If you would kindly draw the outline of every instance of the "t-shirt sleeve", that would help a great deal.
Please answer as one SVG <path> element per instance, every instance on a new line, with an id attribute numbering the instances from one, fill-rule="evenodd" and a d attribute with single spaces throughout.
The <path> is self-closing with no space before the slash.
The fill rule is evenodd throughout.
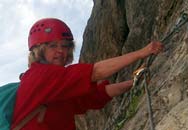
<path id="1" fill-rule="evenodd" d="M 75 110 L 77 113 L 78 114 L 84 114 L 87 110 L 92 109 L 100 109 L 104 107 L 112 98 L 107 94 L 105 90 L 105 86 L 109 84 L 110 83 L 106 80 L 96 86 L 94 90 L 90 93 L 84 96 L 77 98 L 76 103 L 74 103 L 78 106 L 74 108 L 78 108 Z"/>
<path id="2" fill-rule="evenodd" d="M 22 94 L 27 93 L 30 89 L 29 93 L 31 94 L 26 94 L 23 96 L 30 98 L 31 95 L 33 100 L 34 98 L 37 104 L 37 102 L 47 103 L 59 101 L 67 100 L 85 95 L 86 95 L 91 92 L 96 85 L 96 82 L 91 82 L 91 77 L 93 69 L 93 64 L 74 64 L 76 65 L 71 65 L 67 67 L 56 66 L 54 65 L 36 65 L 27 72 L 23 76 L 20 89 Z"/>

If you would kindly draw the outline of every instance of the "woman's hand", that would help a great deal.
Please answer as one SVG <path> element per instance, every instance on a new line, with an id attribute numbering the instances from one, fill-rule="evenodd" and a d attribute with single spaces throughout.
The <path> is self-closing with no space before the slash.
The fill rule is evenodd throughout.
<path id="1" fill-rule="evenodd" d="M 123 93 L 127 92 L 132 88 L 133 84 L 133 80 L 128 80 L 123 82 L 111 84 L 105 86 L 106 93 L 111 97 L 114 97 L 122 94 Z"/>
<path id="2" fill-rule="evenodd" d="M 163 50 L 163 46 L 161 42 L 157 41 L 153 41 L 151 42 L 145 47 L 140 50 L 141 51 L 141 55 L 143 59 L 144 58 L 152 54 L 156 54 L 155 55 L 159 53 Z"/>

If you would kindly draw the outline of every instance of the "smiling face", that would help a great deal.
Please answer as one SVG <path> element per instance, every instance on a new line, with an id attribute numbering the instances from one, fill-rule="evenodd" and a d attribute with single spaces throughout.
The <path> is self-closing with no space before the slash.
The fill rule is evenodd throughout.
<path id="1" fill-rule="evenodd" d="M 44 51 L 44 56 L 45 60 L 48 64 L 61 65 L 65 66 L 67 61 L 69 50 L 71 48 L 72 44 L 70 41 L 64 40 L 59 40 L 61 41 L 51 42 L 47 43 Z"/>

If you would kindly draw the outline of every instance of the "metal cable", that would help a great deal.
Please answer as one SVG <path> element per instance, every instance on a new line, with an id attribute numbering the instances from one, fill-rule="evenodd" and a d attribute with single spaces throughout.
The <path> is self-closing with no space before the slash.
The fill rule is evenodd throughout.
<path id="1" fill-rule="evenodd" d="M 142 82 L 146 92 L 147 98 L 147 103 L 149 116 L 150 126 L 150 130 L 155 130 L 153 118 L 153 114 L 152 110 L 151 99 L 150 92 L 148 88 L 148 78 L 150 78 L 150 73 L 149 68 L 154 60 L 156 56 L 154 55 L 150 55 L 148 59 L 146 61 L 144 65 L 143 64 L 141 69 L 140 67 L 137 71 L 136 69 L 137 72 L 134 78 L 133 88 L 138 87 L 139 87 L 140 78 L 144 76 L 144 80 Z M 172 37 L 175 33 L 179 32 L 179 31 L 188 21 L 188 14 L 184 13 L 182 13 L 180 18 L 177 23 L 169 34 L 164 37 L 161 41 L 163 43 L 165 42 Z"/>

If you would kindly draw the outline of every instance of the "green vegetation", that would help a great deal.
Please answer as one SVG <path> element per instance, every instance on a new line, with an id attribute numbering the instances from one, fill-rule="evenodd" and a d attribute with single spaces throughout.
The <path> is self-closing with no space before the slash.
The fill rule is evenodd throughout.
<path id="1" fill-rule="evenodd" d="M 125 109 L 125 113 L 123 114 L 122 115 L 116 122 L 116 126 L 115 130 L 119 130 L 123 127 L 124 123 L 133 117 L 136 113 L 138 109 L 138 105 L 141 97 L 142 97 L 143 93 L 143 90 L 137 90 L 136 93 L 133 93 L 128 96 L 131 96 L 130 100 L 131 98 L 131 100 L 129 104 Z"/>

